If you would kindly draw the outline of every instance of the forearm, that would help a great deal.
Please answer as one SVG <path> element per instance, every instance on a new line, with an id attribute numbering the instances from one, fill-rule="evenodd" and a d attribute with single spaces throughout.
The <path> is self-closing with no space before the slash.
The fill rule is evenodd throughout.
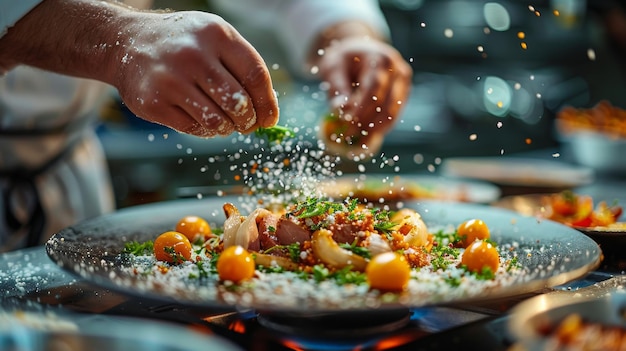
<path id="1" fill-rule="evenodd" d="M 124 38 L 124 30 L 130 23 L 128 16 L 133 12 L 123 5 L 104 1 L 84 0 L 45 0 L 18 21 L 0 40 L 0 70 L 6 70 L 16 65 L 22 64 L 73 76 L 96 79 L 112 84 L 115 79 L 115 63 L 121 62 L 124 46 L 130 44 Z"/>

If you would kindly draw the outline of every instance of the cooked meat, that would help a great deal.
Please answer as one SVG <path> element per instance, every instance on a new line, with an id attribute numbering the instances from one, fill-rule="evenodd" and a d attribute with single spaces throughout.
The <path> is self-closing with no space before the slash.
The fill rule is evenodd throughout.
<path id="1" fill-rule="evenodd" d="M 275 233 L 279 243 L 282 245 L 289 245 L 294 243 L 298 243 L 302 244 L 306 241 L 311 239 L 311 235 L 310 231 L 306 228 L 302 227 L 296 223 L 282 216 L 278 221 L 276 228 L 276 233 Z"/>
<path id="2" fill-rule="evenodd" d="M 357 233 L 360 231 L 360 227 L 347 223 L 341 224 L 334 224 L 329 227 L 330 230 L 333 234 L 333 238 L 337 243 L 344 244 L 342 243 L 352 244 L 357 237 Z"/>
<path id="3" fill-rule="evenodd" d="M 258 228 L 260 244 L 261 250 L 266 250 L 277 245 L 279 245 L 279 241 L 276 235 L 277 228 L 278 226 L 279 216 L 275 214 L 270 214 L 261 219 L 258 223 Z"/>

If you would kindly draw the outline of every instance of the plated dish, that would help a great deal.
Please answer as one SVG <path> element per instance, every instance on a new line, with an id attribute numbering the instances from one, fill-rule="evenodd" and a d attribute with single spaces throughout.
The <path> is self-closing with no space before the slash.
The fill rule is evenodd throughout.
<path id="1" fill-rule="evenodd" d="M 341 199 L 347 197 L 357 198 L 377 205 L 381 203 L 390 204 L 400 201 L 406 201 L 422 199 L 478 203 L 489 203 L 499 198 L 500 194 L 499 188 L 492 184 L 480 181 L 452 179 L 440 176 L 428 175 L 362 174 L 343 175 L 335 179 L 320 183 L 320 190 L 328 196 Z"/>
<path id="2" fill-rule="evenodd" d="M 593 237 L 623 236 L 626 242 L 626 222 L 622 221 L 623 209 L 619 204 L 613 203 L 609 204 L 605 201 L 595 201 L 590 196 L 577 194 L 570 191 L 565 191 L 560 193 L 548 194 L 535 194 L 508 196 L 492 203 L 494 206 L 513 210 L 527 216 L 553 220 L 572 227 Z"/>
<path id="3" fill-rule="evenodd" d="M 442 164 L 442 174 L 451 177 L 458 177 L 482 180 L 501 185 L 518 186 L 532 188 L 571 188 L 591 183 L 594 178 L 594 171 L 590 168 L 571 165 L 556 161 L 526 158 L 508 157 L 469 157 L 465 158 L 453 158 L 445 159 Z"/>
<path id="4" fill-rule="evenodd" d="M 617 276 L 608 280 L 592 286 L 573 291 L 558 291 L 534 297 L 523 302 L 511 309 L 508 328 L 517 343 L 510 349 L 517 350 L 539 351 L 544 350 L 621 350 L 626 342 L 626 320 L 623 315 L 626 307 L 626 292 L 624 288 L 624 276 Z"/>
<path id="5" fill-rule="evenodd" d="M 601 251 L 595 242 L 573 229 L 548 221 L 539 223 L 535 220 L 513 212 L 479 205 L 428 201 L 406 203 L 406 207 L 417 211 L 430 228 L 443 228 L 474 218 L 480 218 L 490 225 L 491 240 L 509 254 L 515 254 L 520 270 L 513 274 L 502 273 L 503 279 L 469 286 L 461 284 L 460 288 L 449 284 L 445 276 L 437 277 L 435 285 L 413 276 L 411 281 L 416 283 L 417 288 L 390 294 L 370 289 L 367 285 L 338 285 L 331 281 L 319 282 L 297 280 L 298 290 L 289 289 L 297 278 L 292 274 L 264 274 L 268 284 L 248 285 L 242 290 L 221 281 L 216 276 L 200 281 L 190 281 L 182 277 L 170 276 L 160 285 L 143 275 L 132 271 L 132 262 L 120 258 L 126 244 L 131 241 L 142 242 L 155 239 L 160 233 L 173 230 L 179 219 L 191 214 L 201 215 L 216 227 L 223 225 L 226 220 L 223 207 L 226 202 L 237 203 L 242 212 L 250 204 L 239 198 L 212 198 L 201 200 L 183 200 L 139 206 L 122 210 L 110 215 L 87 221 L 63 230 L 51 238 L 46 247 L 48 255 L 63 268 L 88 280 L 114 290 L 129 294 L 149 297 L 186 304 L 237 309 L 246 308 L 269 311 L 313 312 L 318 311 L 352 311 L 420 306 L 447 303 L 464 302 L 526 293 L 573 280 L 596 268 L 599 264 Z M 259 288 L 269 288 L 263 292 L 272 298 L 258 299 Z"/>

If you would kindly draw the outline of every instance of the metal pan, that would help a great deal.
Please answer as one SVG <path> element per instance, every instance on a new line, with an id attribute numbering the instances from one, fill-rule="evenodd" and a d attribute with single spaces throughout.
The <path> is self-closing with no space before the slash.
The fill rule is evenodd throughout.
<path id="1" fill-rule="evenodd" d="M 492 239 L 500 245 L 508 245 L 519 254 L 519 264 L 525 269 L 525 273 L 514 277 L 502 286 L 495 285 L 461 293 L 459 289 L 435 289 L 425 294 L 415 295 L 410 292 L 390 301 L 383 295 L 376 296 L 373 301 L 371 295 L 366 296 L 358 289 L 341 291 L 340 305 L 328 304 L 323 297 L 329 291 L 314 287 L 305 295 L 292 296 L 288 290 L 277 289 L 275 298 L 270 301 L 259 302 L 230 295 L 228 300 L 215 292 L 217 283 L 211 281 L 201 286 L 187 286 L 175 289 L 166 284 L 158 288 L 146 285 L 141 276 L 128 274 L 118 256 L 126 242 L 152 240 L 163 231 L 172 230 L 177 220 L 186 215 L 201 215 L 218 228 L 224 221 L 222 206 L 225 202 L 233 202 L 245 209 L 251 203 L 241 203 L 242 198 L 189 199 L 145 205 L 124 209 L 112 214 L 89 220 L 63 230 L 52 237 L 46 245 L 47 254 L 63 268 L 89 281 L 118 292 L 190 305 L 198 305 L 204 307 L 234 309 L 241 308 L 281 312 L 316 312 L 354 311 L 462 303 L 529 293 L 576 279 L 597 267 L 601 259 L 601 250 L 593 240 L 573 229 L 548 221 L 541 222 L 514 212 L 482 205 L 431 201 L 409 202 L 405 205 L 418 211 L 430 227 L 455 225 L 470 218 L 481 218 L 490 226 Z"/>

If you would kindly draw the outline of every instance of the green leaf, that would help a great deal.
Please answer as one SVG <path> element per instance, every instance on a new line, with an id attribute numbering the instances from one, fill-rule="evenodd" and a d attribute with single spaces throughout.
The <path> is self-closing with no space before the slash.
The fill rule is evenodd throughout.
<path id="1" fill-rule="evenodd" d="M 255 130 L 255 135 L 259 137 L 263 137 L 267 139 L 270 143 L 274 142 L 281 143 L 284 139 L 294 137 L 296 133 L 291 129 L 287 127 L 281 126 L 276 125 L 276 126 L 264 128 L 262 127 Z"/>
<path id="2" fill-rule="evenodd" d="M 132 241 L 125 243 L 123 253 L 130 254 L 137 256 L 148 254 L 153 254 L 153 241 L 148 241 L 141 243 L 136 241 Z"/>

